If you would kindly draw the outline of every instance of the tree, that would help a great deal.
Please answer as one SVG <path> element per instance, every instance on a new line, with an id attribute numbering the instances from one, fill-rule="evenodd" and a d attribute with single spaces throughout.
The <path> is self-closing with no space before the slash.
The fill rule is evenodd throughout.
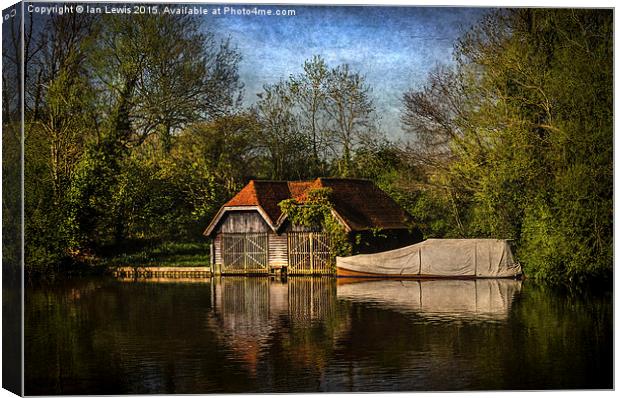
<path id="1" fill-rule="evenodd" d="M 195 167 L 207 170 L 212 174 L 219 191 L 217 197 L 221 203 L 230 198 L 251 178 L 256 177 L 255 173 L 261 169 L 260 159 L 262 151 L 260 133 L 260 124 L 253 112 L 245 112 L 221 117 L 209 122 L 198 123 L 188 127 L 181 132 L 175 149 L 171 155 L 176 158 L 176 162 L 188 163 Z"/>
<path id="2" fill-rule="evenodd" d="M 271 143 L 268 150 L 274 162 L 286 155 L 287 147 L 301 162 L 293 175 L 302 176 L 330 175 L 335 173 L 344 177 L 352 174 L 351 160 L 357 147 L 378 137 L 374 116 L 375 107 L 370 96 L 370 88 L 360 74 L 350 70 L 349 65 L 343 65 L 330 69 L 321 57 L 316 56 L 304 63 L 304 72 L 274 85 L 266 86 L 257 105 L 257 110 L 266 127 L 265 131 Z M 286 167 L 277 166 L 276 170 L 291 170 Z M 274 175 L 283 175 L 277 171 Z"/>
<path id="3" fill-rule="evenodd" d="M 3 35 L 2 40 L 2 180 L 2 223 L 4 229 L 2 235 L 2 264 L 5 286 L 20 286 L 21 268 L 22 203 L 23 199 L 21 185 L 22 173 L 21 166 L 21 148 L 23 143 L 21 135 L 21 111 L 22 89 L 19 76 L 21 72 L 22 56 L 22 51 L 20 47 L 21 29 L 21 18 L 13 17 L 2 24 Z"/>
<path id="4" fill-rule="evenodd" d="M 433 168 L 440 168 L 448 163 L 451 158 L 450 143 L 462 134 L 458 123 L 463 120 L 459 118 L 465 110 L 465 96 L 463 84 L 456 70 L 443 66 L 437 66 L 428 76 L 426 85 L 420 90 L 412 90 L 404 94 L 402 100 L 404 109 L 401 119 L 404 131 L 411 136 L 413 145 L 410 149 L 420 163 Z"/>
<path id="5" fill-rule="evenodd" d="M 314 56 L 310 60 L 306 60 L 303 65 L 303 73 L 296 76 L 291 76 L 287 85 L 290 97 L 294 97 L 294 106 L 297 110 L 300 130 L 306 135 L 310 143 L 313 168 L 317 172 L 324 172 L 324 166 L 328 156 L 327 152 L 330 142 L 330 121 L 326 109 L 330 71 L 324 59 L 319 56 Z"/>
<path id="6" fill-rule="evenodd" d="M 193 16 L 145 15 L 115 16 L 103 19 L 104 24 L 96 42 L 96 48 L 91 54 L 90 60 L 94 76 L 93 84 L 97 92 L 97 105 L 101 126 L 97 140 L 90 145 L 83 160 L 81 173 L 77 175 L 72 187 L 74 209 L 72 219 L 81 232 L 81 239 L 89 246 L 96 246 L 111 240 L 121 242 L 125 235 L 125 217 L 121 206 L 115 205 L 122 185 L 118 179 L 132 150 L 140 146 L 152 135 L 158 136 L 162 144 L 157 147 L 168 154 L 173 146 L 173 133 L 187 125 L 228 113 L 238 103 L 241 86 L 238 81 L 237 64 L 239 57 L 227 41 L 217 43 L 211 35 L 202 31 L 198 19 Z"/>
<path id="7" fill-rule="evenodd" d="M 260 125 L 258 140 L 268 160 L 267 173 L 269 178 L 278 180 L 291 179 L 302 179 L 311 176 L 313 171 L 319 169 L 321 163 L 316 156 L 317 143 L 312 141 L 311 137 L 300 133 L 299 122 L 300 117 L 295 112 L 296 97 L 292 93 L 291 83 L 284 80 L 272 85 L 266 85 L 255 107 L 255 111 Z"/>
<path id="8" fill-rule="evenodd" d="M 106 245 L 123 242 L 126 237 L 149 239 L 156 237 L 185 236 L 218 205 L 220 198 L 215 192 L 217 177 L 202 163 L 198 169 L 180 159 L 184 158 L 175 151 L 179 133 L 190 125 L 232 115 L 239 104 L 242 89 L 237 70 L 240 56 L 228 40 L 218 40 L 200 26 L 199 19 L 192 16 L 161 16 L 64 14 L 47 18 L 45 29 L 29 31 L 26 71 L 25 101 L 26 105 L 26 242 L 28 269 L 56 267 L 65 261 L 80 262 Z M 3 96 L 11 95 L 10 90 L 3 89 Z M 191 198 L 191 194 L 202 195 L 202 199 Z M 175 224 L 170 217 L 176 217 L 179 222 Z"/>
<path id="9" fill-rule="evenodd" d="M 93 64 L 97 78 L 95 82 L 106 100 L 103 104 L 110 118 L 109 129 L 123 130 L 126 124 L 128 128 L 126 137 L 121 135 L 117 138 L 127 144 L 138 144 L 150 134 L 159 133 L 162 139 L 164 150 L 169 150 L 171 133 L 189 123 L 204 120 L 227 113 L 237 105 L 240 99 L 241 89 L 237 68 L 240 56 L 227 41 L 217 42 L 212 33 L 206 33 L 201 29 L 200 20 L 190 15 L 171 16 L 163 15 L 113 16 L 105 21 L 106 26 L 98 39 L 98 48 L 93 57 Z"/>
<path id="10" fill-rule="evenodd" d="M 554 282 L 582 282 L 595 278 L 609 276 L 612 268 L 612 113 L 612 15 L 607 10 L 543 10 L 520 9 L 497 11 L 490 14 L 458 41 L 456 48 L 457 63 L 451 86 L 458 95 L 443 98 L 467 99 L 442 107 L 437 99 L 437 78 L 431 78 L 430 85 L 423 92 L 405 97 L 408 124 L 429 137 L 426 143 L 448 143 L 444 148 L 449 157 L 444 168 L 436 171 L 436 177 L 461 196 L 464 235 L 515 238 L 518 244 L 518 254 L 531 277 Z M 425 129 L 416 122 L 431 119 L 430 127 Z"/>
<path id="11" fill-rule="evenodd" d="M 339 165 L 339 174 L 348 177 L 351 173 L 351 159 L 354 148 L 365 140 L 370 141 L 372 136 L 376 137 L 374 114 L 375 108 L 370 95 L 370 87 L 364 83 L 364 79 L 359 73 L 355 73 L 350 70 L 349 66 L 345 64 L 330 70 L 326 108 L 326 112 L 329 116 L 333 124 L 332 130 L 334 143 L 341 153 Z"/>
<path id="12" fill-rule="evenodd" d="M 95 18 L 74 14 L 52 16 L 47 20 L 45 29 L 34 31 L 30 22 L 27 56 L 25 56 L 25 95 L 24 192 L 26 255 L 27 271 L 37 270 L 43 272 L 49 267 L 54 267 L 68 255 L 66 250 L 72 240 L 70 223 L 67 214 L 69 205 L 67 200 L 69 187 L 77 165 L 82 156 L 84 147 L 94 127 L 94 119 L 91 106 L 92 94 L 86 60 L 90 45 L 88 38 L 95 34 L 96 27 Z"/>
<path id="13" fill-rule="evenodd" d="M 136 95 L 136 124 L 144 136 L 154 129 L 159 129 L 164 150 L 169 152 L 171 145 L 170 140 L 174 131 L 192 122 L 207 120 L 228 114 L 240 104 L 242 85 L 239 81 L 238 66 L 241 56 L 231 45 L 229 40 L 218 42 L 212 33 L 201 31 L 200 22 L 185 15 L 174 18 L 161 17 L 159 23 L 148 24 L 148 39 L 143 45 L 148 52 L 149 65 L 148 72 L 141 75 Z"/>

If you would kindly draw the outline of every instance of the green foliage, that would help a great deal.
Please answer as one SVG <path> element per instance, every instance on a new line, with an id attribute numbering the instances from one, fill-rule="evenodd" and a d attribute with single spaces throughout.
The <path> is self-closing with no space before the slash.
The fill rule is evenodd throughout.
<path id="1" fill-rule="evenodd" d="M 308 191 L 303 201 L 299 202 L 295 199 L 289 199 L 282 201 L 279 205 L 282 211 L 293 225 L 298 225 L 313 230 L 323 231 L 328 236 L 330 244 L 330 251 L 333 256 L 347 256 L 352 254 L 352 247 L 345 230 L 341 223 L 333 216 L 333 206 L 330 201 L 329 196 L 331 192 L 331 188 L 315 188 Z"/>
<path id="2" fill-rule="evenodd" d="M 610 277 L 612 269 L 613 160 L 612 83 L 612 13 L 607 10 L 567 10 L 519 9 L 491 13 L 459 41 L 456 47 L 458 64 L 454 71 L 433 75 L 428 89 L 405 96 L 408 125 L 419 129 L 424 116 L 442 128 L 421 130 L 430 180 L 444 187 L 446 204 L 456 197 L 454 226 L 462 229 L 463 236 L 484 236 L 517 239 L 519 257 L 528 276 L 549 282 L 581 284 L 594 279 Z M 437 100 L 456 105 L 446 109 Z"/>
<path id="3" fill-rule="evenodd" d="M 410 204 L 407 208 L 419 227 L 423 234 L 424 239 L 444 237 L 448 238 L 453 237 L 460 237 L 458 229 L 453 229 L 454 221 L 449 219 L 451 205 L 447 196 L 448 195 L 438 194 L 433 190 L 421 190 L 416 193 L 411 195 L 409 199 Z"/>
<path id="4" fill-rule="evenodd" d="M 3 229 L 2 238 L 2 252 L 4 276 L 8 282 L 10 276 L 17 278 L 21 273 L 21 235 L 22 231 L 21 212 L 21 200 L 22 202 L 20 159 L 21 149 L 19 123 L 10 123 L 5 117 L 2 127 L 2 222 Z"/>
<path id="5" fill-rule="evenodd" d="M 303 63 L 303 73 L 294 75 L 273 85 L 265 86 L 256 107 L 262 127 L 264 140 L 274 168 L 272 178 L 282 179 L 292 175 L 299 179 L 321 176 L 334 175 L 346 177 L 352 176 L 355 166 L 352 160 L 355 151 L 366 144 L 380 137 L 374 122 L 376 118 L 374 104 L 370 94 L 370 88 L 361 74 L 354 71 L 346 64 L 330 68 L 322 57 L 315 56 Z"/>
<path id="6" fill-rule="evenodd" d="M 456 66 L 434 69 L 425 88 L 404 94 L 403 126 L 414 137 L 409 144 L 388 142 L 376 129 L 371 91 L 363 76 L 346 65 L 331 67 L 318 55 L 304 63 L 303 72 L 266 87 L 252 110 L 240 111 L 239 54 L 228 41 L 218 41 L 192 16 L 112 16 L 66 15 L 50 18 L 47 28 L 33 33 L 28 47 L 25 88 L 25 225 L 27 273 L 38 274 L 62 272 L 73 264 L 95 264 L 110 246 L 120 248 L 128 241 L 196 240 L 216 210 L 251 178 L 304 179 L 325 175 L 369 178 L 412 214 L 425 237 L 481 237 L 514 238 L 527 275 L 548 282 L 578 284 L 612 275 L 613 251 L 613 13 L 609 10 L 518 9 L 493 11 L 455 44 Z M 328 232 L 335 254 L 351 254 L 352 244 L 333 214 L 328 191 L 311 191 L 304 202 L 284 201 L 281 208 L 296 224 Z M 3 169 L 8 180 L 5 219 L 11 226 L 17 223 L 15 157 L 4 158 Z M 17 129 L 10 128 L 18 113 L 4 107 L 7 153 L 18 153 Z M 3 86 L 7 104 L 16 104 L 18 94 Z M 17 241 L 5 241 L 14 249 Z"/>
<path id="7" fill-rule="evenodd" d="M 220 205 L 243 181 L 243 175 L 226 176 L 232 165 L 203 158 L 206 140 L 199 126 L 218 117 L 221 123 L 207 126 L 212 138 L 222 132 L 221 126 L 252 126 L 249 118 L 230 116 L 239 103 L 240 85 L 237 70 L 239 55 L 227 41 L 219 41 L 201 28 L 199 19 L 192 16 L 154 17 L 65 15 L 49 18 L 47 27 L 33 33 L 25 90 L 30 94 L 26 106 L 25 179 L 26 270 L 30 275 L 64 273 L 76 264 L 98 264 L 105 247 L 122 246 L 126 241 L 162 239 L 198 240 L 205 225 Z M 198 126 L 192 131 L 187 125 Z"/>
<path id="8" fill-rule="evenodd" d="M 210 262 L 209 255 L 210 251 L 209 244 L 205 242 L 148 242 L 145 246 L 135 242 L 124 247 L 113 247 L 111 252 L 107 253 L 103 262 L 107 266 L 145 266 L 188 267 L 209 266 Z"/>
<path id="9" fill-rule="evenodd" d="M 403 150 L 392 143 L 380 140 L 370 145 L 365 145 L 357 150 L 353 159 L 354 169 L 354 177 L 370 179 L 374 182 L 394 200 L 411 214 L 415 224 L 411 226 L 418 228 L 425 239 L 436 237 L 462 237 L 459 228 L 452 228 L 459 223 L 453 218 L 453 199 L 446 195 L 444 190 L 430 189 L 428 179 L 419 167 L 408 162 Z"/>

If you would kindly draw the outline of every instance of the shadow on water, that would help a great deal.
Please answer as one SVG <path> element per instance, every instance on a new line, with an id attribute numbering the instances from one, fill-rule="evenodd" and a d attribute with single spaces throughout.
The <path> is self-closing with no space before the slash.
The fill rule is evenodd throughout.
<path id="1" fill-rule="evenodd" d="M 333 278 L 291 277 L 286 282 L 267 278 L 225 277 L 201 281 L 123 281 L 107 279 L 74 280 L 52 285 L 30 286 L 26 299 L 26 394 L 79 394 L 348 391 L 424 391 L 451 390 L 611 388 L 613 379 L 612 326 L 612 294 L 575 296 L 542 288 L 531 283 L 507 280 L 441 281 L 362 281 L 350 284 Z"/>

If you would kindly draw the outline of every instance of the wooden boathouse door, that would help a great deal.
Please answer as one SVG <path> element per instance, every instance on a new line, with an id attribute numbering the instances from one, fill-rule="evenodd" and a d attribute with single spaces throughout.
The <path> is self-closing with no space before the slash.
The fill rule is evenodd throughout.
<path id="1" fill-rule="evenodd" d="M 268 273 L 268 233 L 224 233 L 222 236 L 222 273 L 236 274 L 257 273 Z"/>
<path id="2" fill-rule="evenodd" d="M 297 274 L 332 274 L 333 272 L 331 265 L 333 261 L 329 247 L 329 240 L 325 233 L 318 232 L 288 232 L 288 266 L 287 273 L 292 275 Z"/>

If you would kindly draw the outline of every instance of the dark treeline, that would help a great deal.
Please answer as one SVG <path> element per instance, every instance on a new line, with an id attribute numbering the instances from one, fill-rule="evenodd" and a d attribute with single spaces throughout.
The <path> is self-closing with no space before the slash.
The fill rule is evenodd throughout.
<path id="1" fill-rule="evenodd" d="M 197 241 L 212 215 L 250 178 L 283 179 L 308 179 L 320 176 L 369 177 L 412 213 L 426 237 L 491 237 L 516 239 L 519 257 L 531 277 L 554 282 L 581 282 L 610 275 L 612 267 L 612 140 L 612 12 L 597 10 L 521 10 L 492 12 L 455 44 L 456 63 L 436 68 L 422 90 L 403 93 L 403 122 L 408 139 L 394 143 L 381 129 L 371 90 L 363 75 L 346 65 L 329 65 L 318 55 L 304 62 L 302 71 L 265 87 L 251 108 L 241 106 L 244 90 L 237 68 L 243 56 L 229 40 L 222 40 L 202 28 L 200 20 L 190 16 L 96 16 L 73 14 L 51 17 L 43 29 L 26 31 L 26 68 L 25 223 L 27 272 L 32 274 L 60 273 L 77 265 L 94 264 L 112 250 L 141 242 Z"/>

